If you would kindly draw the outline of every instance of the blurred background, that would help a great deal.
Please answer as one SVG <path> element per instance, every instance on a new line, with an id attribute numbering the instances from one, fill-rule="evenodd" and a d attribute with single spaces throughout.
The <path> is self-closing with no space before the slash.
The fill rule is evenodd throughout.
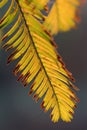
<path id="1" fill-rule="evenodd" d="M 66 33 L 60 34 L 58 34 L 55 38 L 55 40 L 58 45 L 58 51 L 61 55 L 63 57 L 63 61 L 66 63 L 66 67 L 67 67 L 69 71 L 71 71 L 76 80 L 76 81 L 75 85 L 79 87 L 81 91 L 77 92 L 77 95 L 80 99 L 80 103 L 76 106 L 78 106 L 75 112 L 74 118 L 71 123 L 66 123 L 60 120 L 59 122 L 55 124 L 51 122 L 49 115 L 49 111 L 48 113 L 44 113 L 40 108 L 41 99 L 38 103 L 35 103 L 32 98 L 28 96 L 29 86 L 25 89 L 21 83 L 20 82 L 16 82 L 17 78 L 12 73 L 12 69 L 14 68 L 14 64 L 12 62 L 10 65 L 6 65 L 6 60 L 8 55 L 4 50 L 0 48 L 0 130 L 30 130 L 28 129 L 35 130 L 83 130 L 87 130 L 87 3 L 82 7 L 81 8 L 81 14 L 80 12 L 81 17 L 81 21 L 78 25 L 76 30 L 72 30 Z M 0 12 L 0 16 L 2 12 Z"/>

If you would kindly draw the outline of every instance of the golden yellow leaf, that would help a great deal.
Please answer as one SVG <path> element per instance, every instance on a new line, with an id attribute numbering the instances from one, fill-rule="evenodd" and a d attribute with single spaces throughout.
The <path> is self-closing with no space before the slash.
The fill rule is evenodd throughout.
<path id="1" fill-rule="evenodd" d="M 72 80 L 73 82 L 73 78 L 71 73 L 69 73 L 64 64 L 61 57 L 57 52 L 56 47 L 56 45 L 53 39 L 53 38 L 46 27 L 45 27 L 43 23 L 43 19 L 44 15 L 41 13 L 42 7 L 41 8 L 35 3 L 39 2 L 39 0 L 35 1 L 36 0 L 12 0 L 10 5 L 8 9 L 0 21 L 0 28 L 4 30 L 4 28 L 9 26 L 9 25 L 13 24 L 4 35 L 2 38 L 3 43 L 3 47 L 8 51 L 8 50 L 12 50 L 12 52 L 8 59 L 7 63 L 9 63 L 14 60 L 18 59 L 18 62 L 14 70 L 14 75 L 18 75 L 18 79 L 22 82 L 24 86 L 28 85 L 31 81 L 33 82 L 31 87 L 30 90 L 29 95 L 33 93 L 35 94 L 33 96 L 37 102 L 39 100 L 38 99 L 43 97 L 43 101 L 41 105 L 45 112 L 46 111 L 51 110 L 51 117 L 53 122 L 57 122 L 60 118 L 64 121 L 69 122 L 73 118 L 74 110 L 73 110 L 76 106 L 76 102 L 78 102 L 78 99 L 72 89 L 78 90 L 78 88 L 73 85 L 71 81 Z M 43 4 L 43 10 L 46 3 L 47 5 L 48 0 L 43 1 L 41 0 L 39 4 Z M 4 1 L 1 7 L 6 4 L 6 0 L 4 0 Z M 55 9 L 55 7 L 52 8 Z"/>
<path id="2" fill-rule="evenodd" d="M 79 0 L 54 0 L 53 6 L 52 7 L 44 23 L 44 24 L 52 34 L 57 34 L 57 32 L 66 31 L 67 31 L 76 26 L 76 22 L 78 22 L 78 19 L 77 14 L 78 8 L 77 8 L 80 4 Z"/>

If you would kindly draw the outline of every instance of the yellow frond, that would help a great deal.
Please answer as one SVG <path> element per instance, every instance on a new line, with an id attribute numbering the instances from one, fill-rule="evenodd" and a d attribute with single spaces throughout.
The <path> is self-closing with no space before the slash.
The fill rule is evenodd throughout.
<path id="1" fill-rule="evenodd" d="M 79 0 L 55 0 L 51 9 L 44 23 L 44 24 L 52 34 L 57 34 L 57 32 L 66 31 L 70 30 L 70 29 L 75 27 L 76 26 L 76 22 L 78 22 L 77 11 L 78 11 L 78 7 L 80 4 Z"/>
<path id="2" fill-rule="evenodd" d="M 7 63 L 9 63 L 14 60 L 18 59 L 18 63 L 14 69 L 14 74 L 19 76 L 18 77 L 18 81 L 19 79 L 24 85 L 24 86 L 28 85 L 31 81 L 33 82 L 30 89 L 29 95 L 33 93 L 35 94 L 33 96 L 37 102 L 39 100 L 38 99 L 43 97 L 43 101 L 41 105 L 44 110 L 46 111 L 51 110 L 51 117 L 53 122 L 57 122 L 60 119 L 67 122 L 71 121 L 73 117 L 74 109 L 78 100 L 78 99 L 75 94 L 71 89 L 71 88 L 77 90 L 77 87 L 74 86 L 71 81 L 73 79 L 72 74 L 67 71 L 61 57 L 60 56 L 57 52 L 55 46 L 56 48 L 56 45 L 52 37 L 49 32 L 45 27 L 42 21 L 40 21 L 44 16 L 41 12 L 42 8 L 41 6 L 41 11 L 37 6 L 36 3 L 40 1 L 38 0 L 37 1 L 31 0 L 28 1 L 24 0 L 12 0 L 10 6 L 9 6 L 7 11 L 4 15 L 0 21 L 0 28 L 3 29 L 8 26 L 12 24 L 14 25 L 10 27 L 10 28 L 2 38 L 3 43 L 3 47 L 8 51 L 9 50 L 13 50 L 10 52 L 12 52 L 8 59 Z M 48 0 L 42 1 L 44 0 L 41 0 L 39 4 L 43 4 L 43 8 L 48 1 Z M 36 5 L 35 9 L 33 5 Z M 52 8 L 55 9 L 55 7 Z M 73 1 L 76 2 L 75 0 Z"/>
<path id="3" fill-rule="evenodd" d="M 9 0 L 4 0 L 0 2 L 0 8 L 4 6 L 8 1 Z"/>

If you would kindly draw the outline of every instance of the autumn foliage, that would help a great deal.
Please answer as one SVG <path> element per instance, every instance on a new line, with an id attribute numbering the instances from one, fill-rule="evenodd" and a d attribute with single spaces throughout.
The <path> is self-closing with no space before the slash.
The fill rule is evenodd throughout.
<path id="1" fill-rule="evenodd" d="M 16 76 L 18 76 L 18 81 L 20 80 L 23 84 L 25 87 L 31 82 L 32 84 L 30 88 L 30 90 L 29 95 L 33 94 L 33 98 L 37 101 L 41 98 L 43 98 L 43 101 L 41 105 L 45 112 L 46 111 L 51 110 L 51 118 L 53 122 L 58 122 L 59 119 L 62 119 L 63 121 L 70 122 L 73 117 L 74 111 L 75 106 L 76 108 L 76 103 L 78 102 L 78 98 L 73 90 L 78 90 L 78 88 L 72 83 L 74 80 L 71 73 L 66 69 L 65 65 L 62 60 L 61 56 L 59 54 L 56 49 L 56 44 L 53 38 L 53 35 L 58 33 L 59 32 L 64 32 L 76 27 L 76 22 L 77 24 L 79 19 L 78 12 L 80 4 L 79 0 L 52 0 L 54 1 L 48 0 L 11 0 L 8 8 L 0 20 L 0 30 L 4 31 L 7 26 L 9 28 L 5 34 L 4 33 L 1 39 L 2 41 L 2 47 L 7 51 L 12 50 L 10 55 L 8 58 L 7 63 L 9 63 L 13 61 L 18 59 L 18 64 L 17 62 L 16 66 L 13 71 Z M 8 2 L 8 0 L 2 0 L 0 3 L 1 12 L 4 9 Z M 50 6 L 51 1 L 52 5 Z M 11 27 L 9 26 L 12 25 Z"/>

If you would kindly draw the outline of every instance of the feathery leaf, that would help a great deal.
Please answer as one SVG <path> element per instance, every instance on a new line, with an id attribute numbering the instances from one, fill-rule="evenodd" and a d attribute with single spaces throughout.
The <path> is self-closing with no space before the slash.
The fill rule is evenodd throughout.
<path id="1" fill-rule="evenodd" d="M 69 122 L 73 117 L 74 109 L 78 100 L 78 99 L 75 94 L 71 89 L 72 88 L 76 90 L 78 90 L 78 88 L 73 85 L 71 81 L 72 80 L 73 80 L 72 74 L 66 70 L 65 66 L 60 56 L 57 52 L 56 49 L 56 45 L 53 39 L 53 38 L 45 26 L 44 26 L 43 22 L 45 16 L 41 13 L 41 10 L 46 8 L 44 8 L 48 1 L 48 0 L 34 1 L 36 0 L 12 0 L 10 5 L 8 9 L 0 21 L 0 28 L 3 29 L 12 24 L 14 25 L 6 32 L 2 38 L 3 44 L 4 42 L 3 49 L 4 47 L 7 51 L 12 49 L 12 53 L 8 58 L 7 64 L 19 58 L 19 60 L 15 68 L 14 69 L 14 74 L 19 76 L 18 77 L 18 81 L 19 79 L 24 85 L 25 86 L 29 84 L 32 80 L 33 83 L 30 89 L 29 95 L 34 94 L 33 96 L 37 102 L 39 98 L 43 97 L 43 101 L 41 105 L 44 110 L 46 111 L 51 110 L 51 117 L 53 122 L 57 122 L 60 118 L 64 121 Z M 7 0 L 3 0 L 3 4 L 1 4 L 1 8 L 5 5 Z M 37 2 L 39 2 L 38 6 Z"/>
<path id="2" fill-rule="evenodd" d="M 77 15 L 78 8 L 77 8 L 80 4 L 79 0 L 54 0 L 53 6 L 52 7 L 44 23 L 44 24 L 52 34 L 56 34 L 61 31 L 66 31 L 70 30 L 70 29 L 75 27 L 76 26 L 76 22 L 78 22 L 79 18 Z"/>

